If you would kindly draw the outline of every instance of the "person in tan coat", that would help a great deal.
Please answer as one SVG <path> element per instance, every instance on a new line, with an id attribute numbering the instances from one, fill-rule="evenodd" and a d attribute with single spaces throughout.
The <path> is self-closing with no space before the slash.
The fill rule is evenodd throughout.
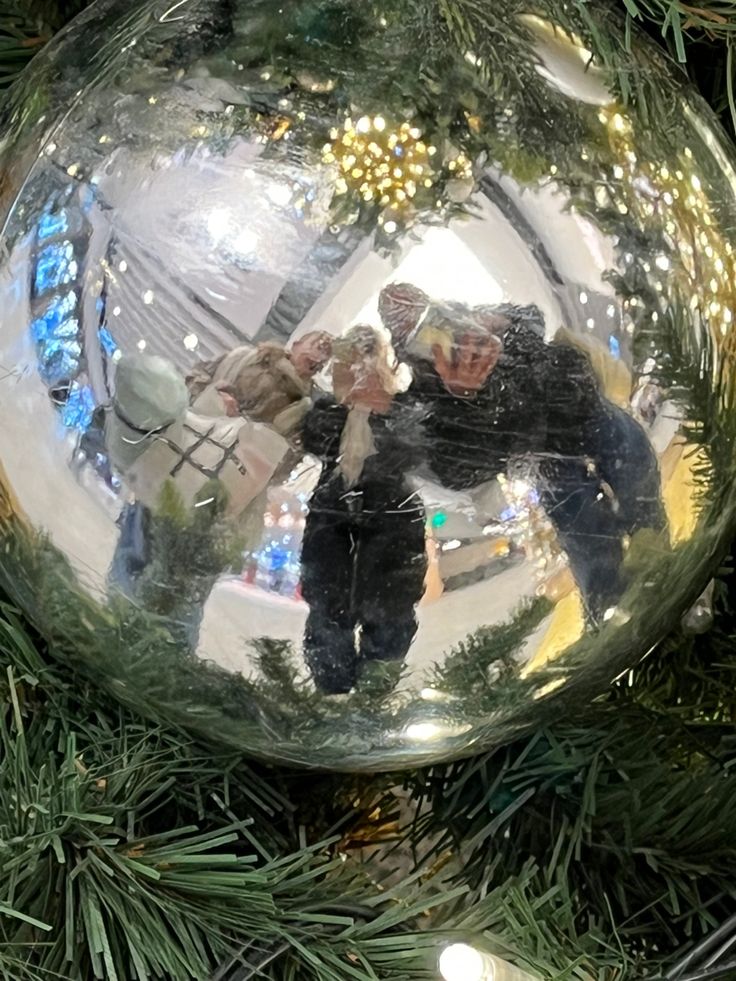
<path id="1" fill-rule="evenodd" d="M 200 363 L 188 375 L 186 381 L 194 409 L 208 414 L 207 407 L 220 413 L 223 407 L 229 417 L 245 416 L 253 421 L 272 425 L 283 435 L 288 436 L 295 433 L 311 404 L 314 377 L 325 367 L 332 354 L 332 339 L 326 332 L 314 331 L 299 338 L 288 351 L 279 344 L 266 342 L 255 347 L 241 346 L 212 362 Z"/>

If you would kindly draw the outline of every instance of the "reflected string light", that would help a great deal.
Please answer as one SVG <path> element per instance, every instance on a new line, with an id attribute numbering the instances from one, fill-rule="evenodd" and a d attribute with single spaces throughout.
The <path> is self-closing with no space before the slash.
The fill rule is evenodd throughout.
<path id="1" fill-rule="evenodd" d="M 718 222 L 706 192 L 703 178 L 695 170 L 694 154 L 689 146 L 684 148 L 680 160 L 681 166 L 673 170 L 665 164 L 651 161 L 639 167 L 634 147 L 631 123 L 621 112 L 602 109 L 598 118 L 607 128 L 612 149 L 622 163 L 614 164 L 611 173 L 618 183 L 610 186 L 618 195 L 617 207 L 620 213 L 632 215 L 643 229 L 658 219 L 672 249 L 671 255 L 660 254 L 655 260 L 656 271 L 667 274 L 668 291 L 677 290 L 692 311 L 697 312 L 710 324 L 712 336 L 717 339 L 728 335 L 736 303 L 734 284 L 736 266 L 731 245 L 718 229 Z M 659 280 L 654 283 L 656 293 L 664 294 L 664 281 Z M 704 288 L 693 292 L 693 285 L 706 284 Z M 636 297 L 631 297 L 631 307 L 635 305 Z"/>
<path id="2" fill-rule="evenodd" d="M 349 117 L 345 119 L 342 129 L 334 128 L 330 131 L 331 142 L 323 146 L 323 163 L 337 165 L 339 175 L 335 184 L 337 194 L 346 194 L 350 190 L 357 191 L 365 202 L 378 201 L 383 207 L 400 207 L 416 195 L 419 184 L 429 188 L 434 184 L 436 175 L 432 163 L 436 148 L 423 142 L 420 130 L 405 121 L 397 130 L 388 128 L 382 116 L 363 116 L 355 122 Z"/>
<path id="3" fill-rule="evenodd" d="M 341 126 L 330 130 L 330 142 L 323 145 L 322 162 L 337 170 L 334 187 L 336 195 L 355 194 L 364 204 L 376 204 L 389 213 L 378 217 L 388 233 L 398 230 L 397 216 L 408 208 L 421 191 L 431 191 L 439 181 L 441 168 L 446 171 L 444 176 L 451 181 L 466 182 L 473 178 L 472 163 L 464 153 L 458 152 L 440 166 L 436 147 L 424 139 L 421 130 L 409 122 L 404 122 L 394 129 L 382 115 L 371 116 L 365 115 L 355 120 L 348 116 Z"/>
<path id="4" fill-rule="evenodd" d="M 537 581 L 541 583 L 560 558 L 562 554 L 556 533 L 540 503 L 538 494 L 529 483 L 520 479 L 511 479 L 505 474 L 499 474 L 497 479 L 508 505 L 502 516 L 503 520 L 511 522 L 510 532 L 531 559 L 535 560 Z"/>

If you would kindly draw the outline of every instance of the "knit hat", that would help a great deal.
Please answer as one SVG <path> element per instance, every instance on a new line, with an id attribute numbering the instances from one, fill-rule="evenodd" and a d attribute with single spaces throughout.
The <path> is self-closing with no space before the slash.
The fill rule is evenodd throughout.
<path id="1" fill-rule="evenodd" d="M 106 426 L 109 451 L 114 462 L 123 471 L 132 464 L 150 443 L 150 438 L 182 420 L 188 407 L 189 397 L 184 379 L 169 361 L 161 357 L 136 354 L 122 358 L 118 364 L 115 379 L 115 391 Z"/>

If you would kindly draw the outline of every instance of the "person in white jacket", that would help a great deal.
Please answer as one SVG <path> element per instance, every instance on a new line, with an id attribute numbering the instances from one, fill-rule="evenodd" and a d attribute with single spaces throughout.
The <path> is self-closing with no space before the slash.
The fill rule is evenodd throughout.
<path id="1" fill-rule="evenodd" d="M 195 369 L 187 382 L 168 360 L 154 356 L 136 355 L 121 359 L 116 372 L 114 396 L 106 414 L 106 443 L 113 466 L 123 477 L 131 498 L 120 516 L 121 536 L 111 570 L 110 586 L 152 611 L 165 616 L 190 649 L 196 646 L 204 603 L 217 579 L 250 540 L 257 538 L 263 519 L 263 498 L 269 485 L 288 470 L 298 457 L 301 421 L 311 405 L 312 378 L 328 360 L 331 348 L 319 337 L 306 338 L 294 355 L 273 344 L 232 352 L 211 368 Z"/>

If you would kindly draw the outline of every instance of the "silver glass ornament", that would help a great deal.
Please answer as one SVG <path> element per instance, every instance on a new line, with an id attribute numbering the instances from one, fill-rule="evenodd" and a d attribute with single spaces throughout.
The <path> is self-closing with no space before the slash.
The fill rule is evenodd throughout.
<path id="1" fill-rule="evenodd" d="M 63 656 L 128 704 L 264 758 L 317 767 L 380 769 L 439 761 L 489 747 L 592 697 L 655 645 L 702 593 L 733 533 L 736 174 L 730 149 L 713 116 L 649 42 L 634 36 L 629 54 L 616 16 L 557 2 L 439 0 L 356 3 L 352 0 L 144 0 L 99 0 L 36 60 L 9 100 L 0 132 L 0 273 L 2 585 Z"/>

